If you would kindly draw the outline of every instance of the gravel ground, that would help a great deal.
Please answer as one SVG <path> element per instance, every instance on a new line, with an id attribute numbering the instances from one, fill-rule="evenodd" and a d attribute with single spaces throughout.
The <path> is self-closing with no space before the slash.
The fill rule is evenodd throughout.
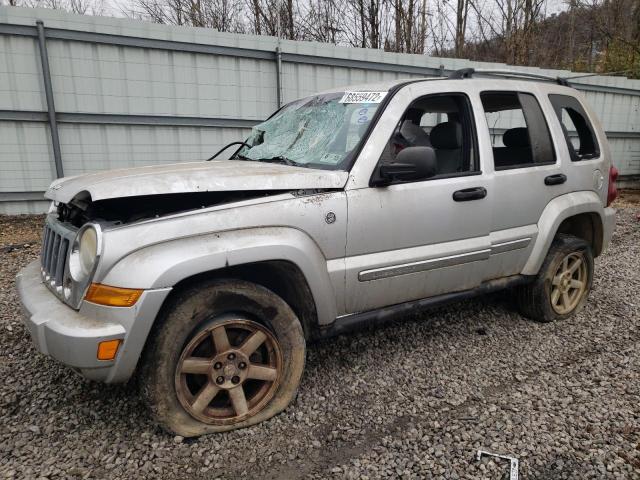
<path id="1" fill-rule="evenodd" d="M 507 478 L 508 462 L 474 459 L 478 447 L 519 457 L 521 479 L 640 478 L 640 220 L 640 196 L 625 195 L 619 203 L 618 227 L 609 251 L 596 261 L 596 276 L 588 307 L 577 316 L 561 323 L 541 325 L 525 320 L 512 310 L 508 294 L 496 294 L 408 318 L 387 327 L 310 345 L 306 370 L 297 401 L 278 417 L 253 428 L 191 440 L 169 436 L 152 425 L 133 385 L 113 386 L 91 383 L 36 352 L 21 322 L 13 277 L 24 264 L 37 257 L 41 217 L 0 217 L 0 378 L 0 476 L 11 478 L 241 478 L 445 478 L 494 479 Z"/>

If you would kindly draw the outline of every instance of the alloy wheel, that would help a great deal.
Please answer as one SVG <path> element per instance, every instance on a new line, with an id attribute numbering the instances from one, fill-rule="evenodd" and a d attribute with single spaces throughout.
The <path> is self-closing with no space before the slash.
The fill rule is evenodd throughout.
<path id="1" fill-rule="evenodd" d="M 562 315 L 568 314 L 576 308 L 580 302 L 587 288 L 588 282 L 588 272 L 586 260 L 581 252 L 573 252 L 563 258 L 552 279 L 550 299 L 552 308 L 557 314 Z"/>
<path id="2" fill-rule="evenodd" d="M 276 337 L 264 326 L 254 321 L 240 318 L 230 318 L 217 323 L 198 333 L 185 347 L 177 364 L 175 376 L 175 386 L 178 399 L 185 410 L 193 417 L 205 423 L 222 425 L 237 423 L 259 412 L 270 401 L 277 389 L 280 381 L 282 369 L 282 352 Z"/>

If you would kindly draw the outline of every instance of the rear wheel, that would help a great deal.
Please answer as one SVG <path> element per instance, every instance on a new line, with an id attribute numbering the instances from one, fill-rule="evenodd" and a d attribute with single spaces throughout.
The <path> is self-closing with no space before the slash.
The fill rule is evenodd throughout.
<path id="1" fill-rule="evenodd" d="M 242 281 L 211 282 L 205 287 L 185 291 L 173 301 L 157 329 L 144 355 L 140 379 L 143 393 L 158 423 L 171 432 L 186 436 L 193 436 L 245 427 L 267 419 L 283 410 L 294 398 L 304 366 L 305 344 L 302 328 L 293 311 L 281 298 L 263 287 Z"/>
<path id="2" fill-rule="evenodd" d="M 569 235 L 559 234 L 553 242 L 546 258 L 538 274 L 533 282 L 518 289 L 517 299 L 520 310 L 527 317 L 540 322 L 548 322 L 558 319 L 564 319 L 578 312 L 584 305 L 592 285 L 594 266 L 593 255 L 589 246 L 584 240 Z"/>

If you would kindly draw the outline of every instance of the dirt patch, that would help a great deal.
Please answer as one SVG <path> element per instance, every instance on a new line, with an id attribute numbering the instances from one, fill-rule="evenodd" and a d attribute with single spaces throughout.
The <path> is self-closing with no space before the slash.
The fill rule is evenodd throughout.
<path id="1" fill-rule="evenodd" d="M 44 221 L 44 215 L 24 215 L 12 216 L 0 215 L 0 246 L 7 247 L 11 245 L 19 245 L 27 243 L 40 243 L 41 237 Z"/>
<path id="2" fill-rule="evenodd" d="M 634 190 L 627 189 L 619 191 L 619 196 L 612 205 L 616 208 L 634 208 L 638 210 L 638 213 L 640 213 L 640 190 Z"/>

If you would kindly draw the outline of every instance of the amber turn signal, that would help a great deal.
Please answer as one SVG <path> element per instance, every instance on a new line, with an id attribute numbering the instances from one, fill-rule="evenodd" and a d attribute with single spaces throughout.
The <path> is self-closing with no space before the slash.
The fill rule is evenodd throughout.
<path id="1" fill-rule="evenodd" d="M 117 339 L 115 340 L 111 340 L 100 342 L 98 346 L 97 356 L 98 360 L 113 360 L 117 353 L 121 340 Z"/>
<path id="2" fill-rule="evenodd" d="M 140 297 L 144 290 L 122 288 L 94 283 L 90 285 L 84 300 L 94 303 L 107 306 L 124 307 L 130 307 L 134 305 Z"/>

